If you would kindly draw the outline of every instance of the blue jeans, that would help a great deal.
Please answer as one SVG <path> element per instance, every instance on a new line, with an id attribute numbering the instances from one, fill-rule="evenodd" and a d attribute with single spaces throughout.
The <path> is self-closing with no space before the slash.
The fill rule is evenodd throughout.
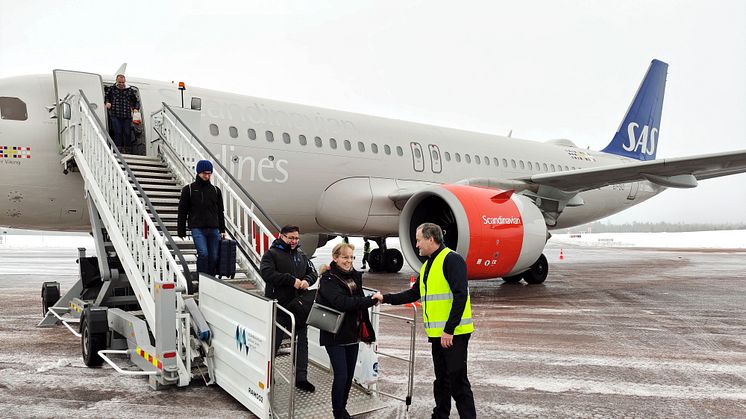
<path id="1" fill-rule="evenodd" d="M 211 275 L 215 275 L 219 256 L 219 244 L 221 236 L 218 228 L 191 228 L 192 238 L 197 251 L 197 271 Z"/>
<path id="2" fill-rule="evenodd" d="M 343 417 L 353 380 L 358 354 L 359 344 L 351 345 L 331 345 L 325 347 L 328 354 L 333 371 L 332 398 L 332 403 L 334 418 Z"/>
<path id="3" fill-rule="evenodd" d="M 114 136 L 113 140 L 118 148 L 125 146 L 129 146 L 131 142 L 132 130 L 132 119 L 130 118 L 111 117 L 112 129 Z"/>

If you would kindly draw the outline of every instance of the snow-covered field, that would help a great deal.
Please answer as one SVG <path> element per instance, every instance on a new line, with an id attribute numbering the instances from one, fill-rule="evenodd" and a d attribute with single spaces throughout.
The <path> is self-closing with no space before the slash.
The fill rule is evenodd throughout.
<path id="1" fill-rule="evenodd" d="M 552 236 L 551 242 L 557 244 L 571 244 L 583 246 L 622 247 L 666 248 L 689 249 L 746 249 L 746 230 L 723 230 L 718 231 L 681 232 L 671 233 L 587 233 L 557 234 Z"/>

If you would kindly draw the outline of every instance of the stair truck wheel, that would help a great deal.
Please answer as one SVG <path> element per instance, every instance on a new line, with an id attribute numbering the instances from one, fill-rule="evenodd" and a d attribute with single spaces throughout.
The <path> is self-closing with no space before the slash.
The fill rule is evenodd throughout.
<path id="1" fill-rule="evenodd" d="M 523 279 L 529 284 L 539 284 L 543 283 L 546 279 L 548 274 L 548 262 L 546 257 L 542 254 L 539 258 L 529 269 L 529 270 L 523 273 Z"/>
<path id="2" fill-rule="evenodd" d="M 80 324 L 82 356 L 86 366 L 91 367 L 98 367 L 102 365 L 104 361 L 98 354 L 99 350 L 107 349 L 108 322 L 107 315 L 107 307 L 86 307 L 82 315 Z"/>
<path id="3" fill-rule="evenodd" d="M 404 261 L 402 253 L 398 249 L 392 248 L 386 250 L 384 254 L 384 267 L 386 272 L 391 273 L 396 273 L 400 271 L 403 266 Z"/>
<path id="4" fill-rule="evenodd" d="M 59 282 L 44 282 L 42 286 L 41 293 L 43 312 L 42 316 L 46 316 L 49 308 L 53 306 L 59 300 L 60 296 L 60 286 Z"/>

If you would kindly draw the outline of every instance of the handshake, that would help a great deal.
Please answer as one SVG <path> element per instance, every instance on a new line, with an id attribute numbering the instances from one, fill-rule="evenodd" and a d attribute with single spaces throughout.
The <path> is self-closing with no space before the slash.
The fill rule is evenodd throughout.
<path id="1" fill-rule="evenodd" d="M 371 299 L 376 300 L 377 300 L 375 304 L 377 305 L 383 303 L 384 298 L 382 294 L 379 292 L 377 292 L 371 296 Z"/>

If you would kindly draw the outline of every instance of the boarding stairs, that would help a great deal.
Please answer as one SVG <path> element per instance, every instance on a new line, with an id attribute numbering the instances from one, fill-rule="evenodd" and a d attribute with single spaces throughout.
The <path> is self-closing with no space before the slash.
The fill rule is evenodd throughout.
<path id="1" fill-rule="evenodd" d="M 329 359 L 318 344 L 318 330 L 309 330 L 309 357 L 316 366 L 312 376 L 322 374 L 327 387 L 321 386 L 315 396 L 297 395 L 293 385 L 295 376 L 295 321 L 292 314 L 262 294 L 264 286 L 258 271 L 261 256 L 271 244 L 279 227 L 168 104 L 151 115 L 151 124 L 157 136 L 154 142 L 156 152 L 149 156 L 121 154 L 110 138 L 96 110 L 101 106 L 88 100 L 83 89 L 59 97 L 61 161 L 66 174 L 78 172 L 83 179 L 97 256 L 89 257 L 80 249 L 81 279 L 63 295 L 57 283 L 45 283 L 42 292 L 45 316 L 38 326 L 63 325 L 81 339 L 82 355 L 88 367 L 107 363 L 119 373 L 132 376 L 146 376 L 152 389 L 170 385 L 185 386 L 196 379 L 208 385 L 218 384 L 260 418 L 279 417 L 324 417 L 328 415 Z M 215 165 L 212 181 L 223 193 L 227 234 L 238 243 L 237 276 L 233 282 L 196 272 L 196 252 L 190 239 L 176 238 L 176 217 L 181 186 L 192 182 L 197 161 L 209 158 Z M 378 390 L 374 380 L 357 380 L 361 377 L 377 376 L 377 355 L 388 355 L 361 344 L 361 359 L 365 360 L 356 374 L 355 405 L 349 407 L 352 414 L 376 410 L 384 405 L 378 395 L 389 396 L 410 404 L 413 382 L 415 323 L 413 319 L 382 313 L 375 306 L 371 312 L 376 329 L 381 316 L 408 323 L 411 330 L 410 357 L 392 356 L 409 364 L 409 382 L 406 396 L 399 397 Z M 272 343 L 277 332 L 290 337 L 290 355 L 278 356 Z M 290 319 L 289 327 L 282 326 L 277 320 L 282 314 Z M 130 363 L 120 367 L 122 356 Z"/>

